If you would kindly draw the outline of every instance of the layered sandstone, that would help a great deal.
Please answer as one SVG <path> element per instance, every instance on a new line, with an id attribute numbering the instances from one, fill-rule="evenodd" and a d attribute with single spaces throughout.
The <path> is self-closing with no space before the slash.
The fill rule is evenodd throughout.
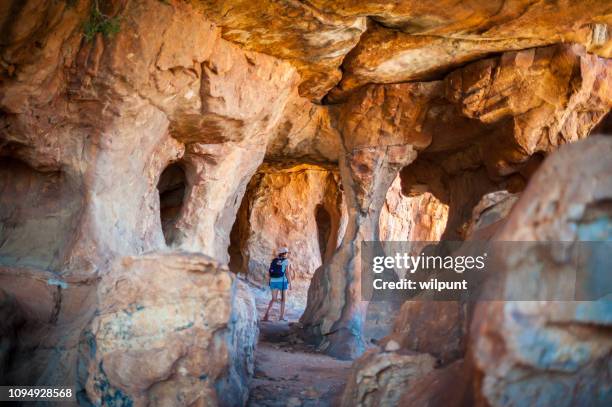
<path id="1" fill-rule="evenodd" d="M 381 2 L 366 2 L 349 8 L 353 13 L 360 7 L 368 11 L 376 22 L 370 25 L 358 44 L 347 56 L 343 64 L 344 75 L 340 84 L 332 93 L 336 98 L 353 89 L 368 83 L 389 83 L 413 80 L 427 80 L 462 64 L 491 54 L 549 45 L 554 43 L 569 42 L 582 44 L 591 52 L 606 58 L 611 56 L 610 26 L 612 22 L 610 4 L 600 1 L 593 1 L 548 3 L 519 0 L 485 2 L 472 1 L 462 2 L 445 2 L 430 4 L 410 0 L 398 2 L 392 5 Z M 337 10 L 344 7 L 334 2 L 321 1 L 329 8 Z"/>
<path id="2" fill-rule="evenodd" d="M 541 163 L 561 146 L 583 140 L 597 128 L 608 129 L 612 96 L 610 1 L 600 0 L 550 2 L 514 0 L 486 2 L 286 1 L 13 1 L 0 3 L 0 383 L 78 385 L 83 398 L 95 402 L 126 397 L 138 404 L 180 397 L 195 403 L 244 404 L 252 362 L 256 315 L 252 297 L 223 264 L 239 259 L 238 269 L 260 282 L 273 248 L 287 244 L 294 250 L 302 294 L 312 275 L 303 322 L 304 335 L 330 355 L 357 358 L 370 344 L 366 324 L 378 312 L 361 299 L 361 242 L 382 239 L 426 239 L 589 240 L 605 238 L 609 198 L 607 140 L 583 143 Z M 358 364 L 344 403 L 406 402 L 407 398 L 384 387 L 392 381 L 384 367 L 401 375 L 417 400 L 429 401 L 457 370 L 475 363 L 477 392 L 484 405 L 541 402 L 530 388 L 560 396 L 550 402 L 598 403 L 581 389 L 606 389 L 601 372 L 609 352 L 606 305 L 484 305 L 478 309 L 469 342 L 466 336 L 471 315 L 461 304 L 435 305 L 413 302 L 395 307 L 399 316 L 382 349 Z M 95 10 L 118 22 L 118 32 L 83 33 Z M 392 323 L 386 319 L 374 336 L 377 340 Z M 551 357 L 544 361 L 526 350 L 534 348 Z M 568 392 L 547 389 L 561 381 Z M 510 195 L 524 191 L 518 205 Z M 516 316 L 525 316 L 526 324 L 517 325 Z M 468 343 L 474 355 L 463 355 Z M 433 369 L 433 358 L 445 365 Z"/>
<path id="3" fill-rule="evenodd" d="M 230 230 L 245 187 L 267 151 L 258 139 L 261 134 L 272 134 L 288 98 L 297 98 L 295 70 L 289 65 L 265 55 L 248 54 L 220 38 L 219 30 L 189 5 L 146 1 L 123 5 L 103 4 L 103 13 L 121 14 L 122 30 L 113 38 L 98 34 L 91 43 L 83 40 L 82 25 L 91 11 L 88 2 L 76 2 L 72 7 L 63 2 L 26 3 L 1 9 L 4 23 L 1 107 L 2 132 L 0 137 L 2 208 L 2 240 L 1 244 L 3 313 L 19 309 L 1 335 L 13 357 L 2 356 L 3 384 L 76 383 L 78 339 L 98 307 L 113 307 L 120 317 L 123 297 L 97 296 L 107 277 L 102 277 L 119 258 L 166 250 L 168 245 L 209 254 L 225 262 Z M 248 291 L 236 294 L 227 271 L 218 273 L 225 282 L 210 298 L 211 304 L 222 300 L 225 311 L 214 315 L 221 335 L 213 341 L 225 351 L 195 347 L 189 334 L 185 333 L 183 351 L 158 360 L 154 354 L 172 351 L 163 336 L 169 326 L 159 325 L 158 345 L 142 344 L 141 354 L 151 357 L 150 375 L 129 379 L 136 365 L 110 363 L 104 370 L 112 386 L 132 400 L 147 400 L 147 387 L 175 375 L 176 384 L 158 392 L 166 397 L 182 392 L 195 400 L 205 396 L 200 390 L 192 392 L 186 382 L 201 384 L 201 377 L 209 376 L 208 394 L 240 405 L 246 401 L 246 387 L 253 358 L 243 353 L 254 346 L 256 309 Z M 106 342 L 98 354 L 81 356 L 91 374 L 80 380 L 85 397 L 102 401 L 109 387 L 94 384 L 101 360 L 125 351 L 124 345 L 137 349 L 138 338 L 123 343 L 111 332 L 97 332 L 95 328 L 87 328 Z M 132 299 L 147 301 L 156 312 L 148 316 L 144 332 L 172 309 L 172 300 L 157 302 L 174 283 L 163 287 L 159 293 L 149 291 L 169 278 L 160 267 L 155 283 L 144 278 Z M 208 360 L 185 374 L 163 363 L 173 358 L 192 365 L 197 360 Z M 252 89 L 251 98 L 234 86 L 242 80 Z M 175 197 L 176 177 L 159 178 L 174 171 L 184 192 Z M 229 169 L 242 171 L 244 176 L 223 180 Z M 220 358 L 216 368 L 208 362 L 210 351 Z M 180 268 L 180 256 L 170 260 L 173 269 Z M 115 327 L 125 327 L 128 322 L 119 318 L 113 322 Z M 177 281 L 190 270 L 174 271 Z M 213 280 L 202 277 L 206 292 Z M 176 37 L 188 37 L 189 41 L 174 43 Z M 215 230 L 225 237 L 216 241 Z"/>
<path id="4" fill-rule="evenodd" d="M 234 0 L 229 2 L 201 1 L 197 2 L 211 20 L 221 27 L 223 38 L 241 45 L 246 49 L 264 53 L 289 61 L 301 74 L 300 94 L 311 99 L 319 100 L 331 90 L 332 99 L 344 98 L 348 92 L 369 83 L 392 83 L 413 80 L 427 80 L 462 64 L 491 54 L 567 42 L 581 43 L 591 52 L 607 58 L 611 55 L 610 29 L 612 8 L 606 1 L 596 0 L 577 2 L 546 3 L 541 1 L 513 0 L 482 3 L 477 1 L 426 4 L 412 0 L 395 2 L 373 1 L 340 1 L 317 0 L 306 3 L 286 1 L 276 2 L 265 0 L 257 3 Z"/>

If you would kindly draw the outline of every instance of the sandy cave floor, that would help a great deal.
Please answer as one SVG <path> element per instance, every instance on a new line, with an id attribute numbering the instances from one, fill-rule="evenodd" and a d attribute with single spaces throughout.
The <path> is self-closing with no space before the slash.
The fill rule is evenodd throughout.
<path id="1" fill-rule="evenodd" d="M 269 322 L 259 321 L 260 334 L 256 352 L 255 367 L 255 374 L 249 385 L 250 395 L 248 406 L 282 407 L 289 406 L 334 406 L 339 404 L 339 400 L 349 374 L 351 362 L 334 359 L 317 351 L 314 347 L 303 342 L 295 332 L 299 327 L 297 321 L 303 310 L 288 308 L 286 315 L 288 322 L 278 321 L 279 313 L 278 304 L 271 313 Z M 255 297 L 260 318 L 262 317 L 270 297 L 265 291 L 256 290 Z"/>

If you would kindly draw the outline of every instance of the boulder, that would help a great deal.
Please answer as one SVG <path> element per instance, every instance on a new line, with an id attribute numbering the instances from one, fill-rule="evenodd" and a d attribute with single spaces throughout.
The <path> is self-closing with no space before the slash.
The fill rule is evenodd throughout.
<path id="1" fill-rule="evenodd" d="M 480 201 L 474 208 L 472 212 L 472 218 L 466 228 L 465 235 L 465 239 L 485 240 L 493 235 L 497 229 L 501 226 L 519 198 L 519 194 L 512 194 L 505 190 L 492 192 L 484 195 Z"/>
<path id="2" fill-rule="evenodd" d="M 595 137 L 561 148 L 545 160 L 514 207 L 504 225 L 493 239 L 499 241 L 565 242 L 541 247 L 530 246 L 519 255 L 508 254 L 500 264 L 501 291 L 499 299 L 514 298 L 519 286 L 522 297 L 533 301 L 486 301 L 477 305 L 471 330 L 470 348 L 478 378 L 475 388 L 480 405 L 495 406 L 518 405 L 553 405 L 565 406 L 582 405 L 603 406 L 612 403 L 608 368 L 612 343 L 610 332 L 610 282 L 604 265 L 609 253 L 612 184 L 608 175 L 611 170 L 612 139 L 608 137 Z M 556 283 L 566 284 L 571 281 L 572 294 L 579 295 L 581 286 L 600 289 L 601 295 L 586 301 L 568 301 L 581 298 L 567 297 L 565 301 L 547 301 L 547 288 Z M 533 264 L 547 265 L 550 258 L 555 260 L 554 266 L 533 268 Z M 570 164 L 574 171 L 562 171 Z M 584 249 L 574 250 L 580 243 Z M 584 271 L 576 275 L 576 267 Z"/>
<path id="3" fill-rule="evenodd" d="M 399 401 L 398 405 L 409 407 L 431 406 L 432 407 L 444 406 L 451 407 L 468 406 L 472 405 L 473 401 L 471 393 L 471 382 L 470 369 L 464 360 L 460 359 L 447 366 L 437 368 L 411 382 L 410 387 L 404 391 L 402 396 Z"/>
<path id="4" fill-rule="evenodd" d="M 378 351 L 373 349 L 367 352 L 353 364 L 351 371 L 340 405 L 344 407 L 355 406 L 373 407 L 380 406 L 394 406 L 398 404 L 402 395 L 412 387 L 412 383 L 433 370 L 435 365 L 435 359 L 427 354 L 401 353 L 390 351 Z"/>
<path id="5" fill-rule="evenodd" d="M 95 315 L 81 335 L 78 380 L 80 401 L 96 404 L 168 405 L 180 400 L 182 404 L 215 405 L 244 405 L 248 397 L 248 379 L 253 372 L 254 352 L 258 332 L 255 305 L 249 291 L 228 272 L 207 256 L 167 252 L 124 258 L 116 262 L 103 276 L 97 288 L 97 302 Z"/>
<path id="6" fill-rule="evenodd" d="M 435 301 L 424 295 L 416 297 L 403 303 L 401 307 L 395 314 L 395 319 L 390 333 L 379 342 L 383 348 L 391 342 L 396 343 L 402 350 L 429 354 L 436 358 L 439 362 L 445 365 L 464 356 L 466 348 L 466 338 L 468 330 L 470 305 L 457 301 Z"/>

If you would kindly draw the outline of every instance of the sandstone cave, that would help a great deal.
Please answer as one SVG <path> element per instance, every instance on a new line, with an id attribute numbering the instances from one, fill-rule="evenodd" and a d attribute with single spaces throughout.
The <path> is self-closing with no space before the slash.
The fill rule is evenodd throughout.
<path id="1" fill-rule="evenodd" d="M 406 406 L 612 406 L 610 371 L 612 356 L 610 252 L 612 207 L 612 4 L 609 0 L 373 1 L 8 0 L 0 3 L 0 386 L 70 388 L 67 406 Z M 373 278 L 392 278 L 392 282 L 446 278 L 444 269 L 425 273 L 391 265 L 379 276 L 369 268 L 372 253 L 423 256 L 426 250 L 446 245 L 449 259 L 477 257 L 487 251 L 491 259 L 487 284 L 449 298 L 427 289 L 373 296 Z M 268 323 L 261 320 L 270 297 L 268 266 L 278 247 L 288 246 L 296 278 L 287 295 L 288 321 L 279 321 L 277 307 Z M 471 280 L 467 273 L 453 271 L 452 278 Z M 9 397 L 2 387 L 0 403 Z"/>

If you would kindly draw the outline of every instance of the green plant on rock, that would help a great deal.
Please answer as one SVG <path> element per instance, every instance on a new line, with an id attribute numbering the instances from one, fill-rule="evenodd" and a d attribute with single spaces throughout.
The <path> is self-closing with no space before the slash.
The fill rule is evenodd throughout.
<path id="1" fill-rule="evenodd" d="M 93 40 L 98 32 L 106 37 L 112 37 L 120 31 L 120 16 L 110 17 L 102 13 L 99 8 L 98 1 L 95 0 L 91 9 L 89 19 L 84 24 L 83 29 L 86 41 L 89 42 Z"/>

